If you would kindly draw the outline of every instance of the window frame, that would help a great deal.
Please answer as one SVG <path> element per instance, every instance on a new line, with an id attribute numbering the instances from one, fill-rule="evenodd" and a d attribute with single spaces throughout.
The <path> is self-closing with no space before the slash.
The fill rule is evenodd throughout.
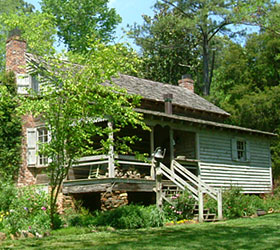
<path id="1" fill-rule="evenodd" d="M 232 151 L 232 160 L 239 162 L 250 162 L 250 144 L 249 140 L 246 139 L 241 137 L 237 137 L 232 139 L 231 149 Z"/>
<path id="2" fill-rule="evenodd" d="M 37 133 L 36 141 L 37 139 L 37 166 L 42 167 L 48 165 L 49 161 L 48 157 L 41 155 L 40 156 L 39 149 L 40 144 L 48 143 L 50 141 L 50 137 L 49 132 L 47 128 L 42 126 L 43 127 L 37 127 L 36 129 Z M 40 134 L 43 130 L 44 131 L 43 134 L 40 135 Z M 40 138 L 44 139 L 41 142 Z"/>

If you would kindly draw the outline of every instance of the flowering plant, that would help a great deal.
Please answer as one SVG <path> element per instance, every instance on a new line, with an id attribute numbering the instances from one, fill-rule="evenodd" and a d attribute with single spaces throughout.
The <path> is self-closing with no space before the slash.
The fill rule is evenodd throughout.
<path id="1" fill-rule="evenodd" d="M 195 204 L 195 200 L 191 194 L 186 191 L 183 193 L 178 193 L 172 196 L 171 197 L 171 203 L 173 204 L 166 203 L 164 206 L 164 210 L 166 217 L 170 220 L 174 221 L 178 221 L 186 219 L 190 219 L 193 218 L 193 211 Z"/>
<path id="2" fill-rule="evenodd" d="M 6 212 L 5 216 L 1 217 L 1 212 L 0 217 L 3 221 L 3 225 L 6 231 L 13 234 L 22 230 L 30 232 L 34 234 L 37 233 L 41 233 L 46 230 L 49 229 L 50 225 L 48 210 L 48 195 L 37 187 L 33 186 L 28 187 L 20 188 L 16 191 L 16 198 L 12 200 L 12 201 L 9 207 L 9 212 Z"/>

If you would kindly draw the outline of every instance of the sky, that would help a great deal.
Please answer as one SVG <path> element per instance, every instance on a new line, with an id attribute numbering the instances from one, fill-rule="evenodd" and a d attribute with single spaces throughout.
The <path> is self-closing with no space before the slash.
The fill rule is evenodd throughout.
<path id="1" fill-rule="evenodd" d="M 142 14 L 144 14 L 152 16 L 153 12 L 152 7 L 156 1 L 157 0 L 110 0 L 109 5 L 109 7 L 114 8 L 115 8 L 117 12 L 122 18 L 122 23 L 117 27 L 116 31 L 116 35 L 117 37 L 116 42 L 129 42 L 132 46 L 133 48 L 137 49 L 136 45 L 131 44 L 134 42 L 131 40 L 126 38 L 123 34 L 122 28 L 127 29 L 127 24 L 133 25 L 134 23 L 141 24 L 143 23 Z M 25 1 L 34 5 L 36 9 L 40 9 L 40 3 L 39 5 L 40 0 L 25 0 Z"/>

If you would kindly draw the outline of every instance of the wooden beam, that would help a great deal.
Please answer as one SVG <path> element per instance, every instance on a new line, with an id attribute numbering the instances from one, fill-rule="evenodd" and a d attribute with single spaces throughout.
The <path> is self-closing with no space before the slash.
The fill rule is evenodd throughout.
<path id="1" fill-rule="evenodd" d="M 109 133 L 109 139 L 111 142 L 110 146 L 109 147 L 109 155 L 108 153 L 109 160 L 108 158 L 109 162 L 108 167 L 109 168 L 108 170 L 109 174 L 109 178 L 113 178 L 115 177 L 115 173 L 114 158 L 114 148 L 113 143 L 114 139 L 113 134 L 113 123 L 110 121 L 108 121 L 108 126 L 109 128 L 112 132 Z"/>

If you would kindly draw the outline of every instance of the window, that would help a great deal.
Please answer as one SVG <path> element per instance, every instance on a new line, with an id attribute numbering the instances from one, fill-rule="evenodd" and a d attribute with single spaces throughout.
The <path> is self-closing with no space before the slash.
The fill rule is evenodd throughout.
<path id="1" fill-rule="evenodd" d="M 244 139 L 240 139 L 238 138 L 236 139 L 232 139 L 232 159 L 236 161 L 244 161 L 242 162 L 249 161 L 250 159 L 250 154 L 249 145 L 249 141 Z"/>
<path id="2" fill-rule="evenodd" d="M 237 140 L 237 159 L 240 160 L 246 160 L 246 141 Z"/>
<path id="3" fill-rule="evenodd" d="M 39 146 L 48 142 L 49 138 L 48 134 L 48 130 L 45 128 L 39 128 L 38 131 L 38 138 Z M 38 165 L 43 166 L 48 164 L 48 157 L 44 156 L 41 154 L 39 154 L 38 159 Z"/>

